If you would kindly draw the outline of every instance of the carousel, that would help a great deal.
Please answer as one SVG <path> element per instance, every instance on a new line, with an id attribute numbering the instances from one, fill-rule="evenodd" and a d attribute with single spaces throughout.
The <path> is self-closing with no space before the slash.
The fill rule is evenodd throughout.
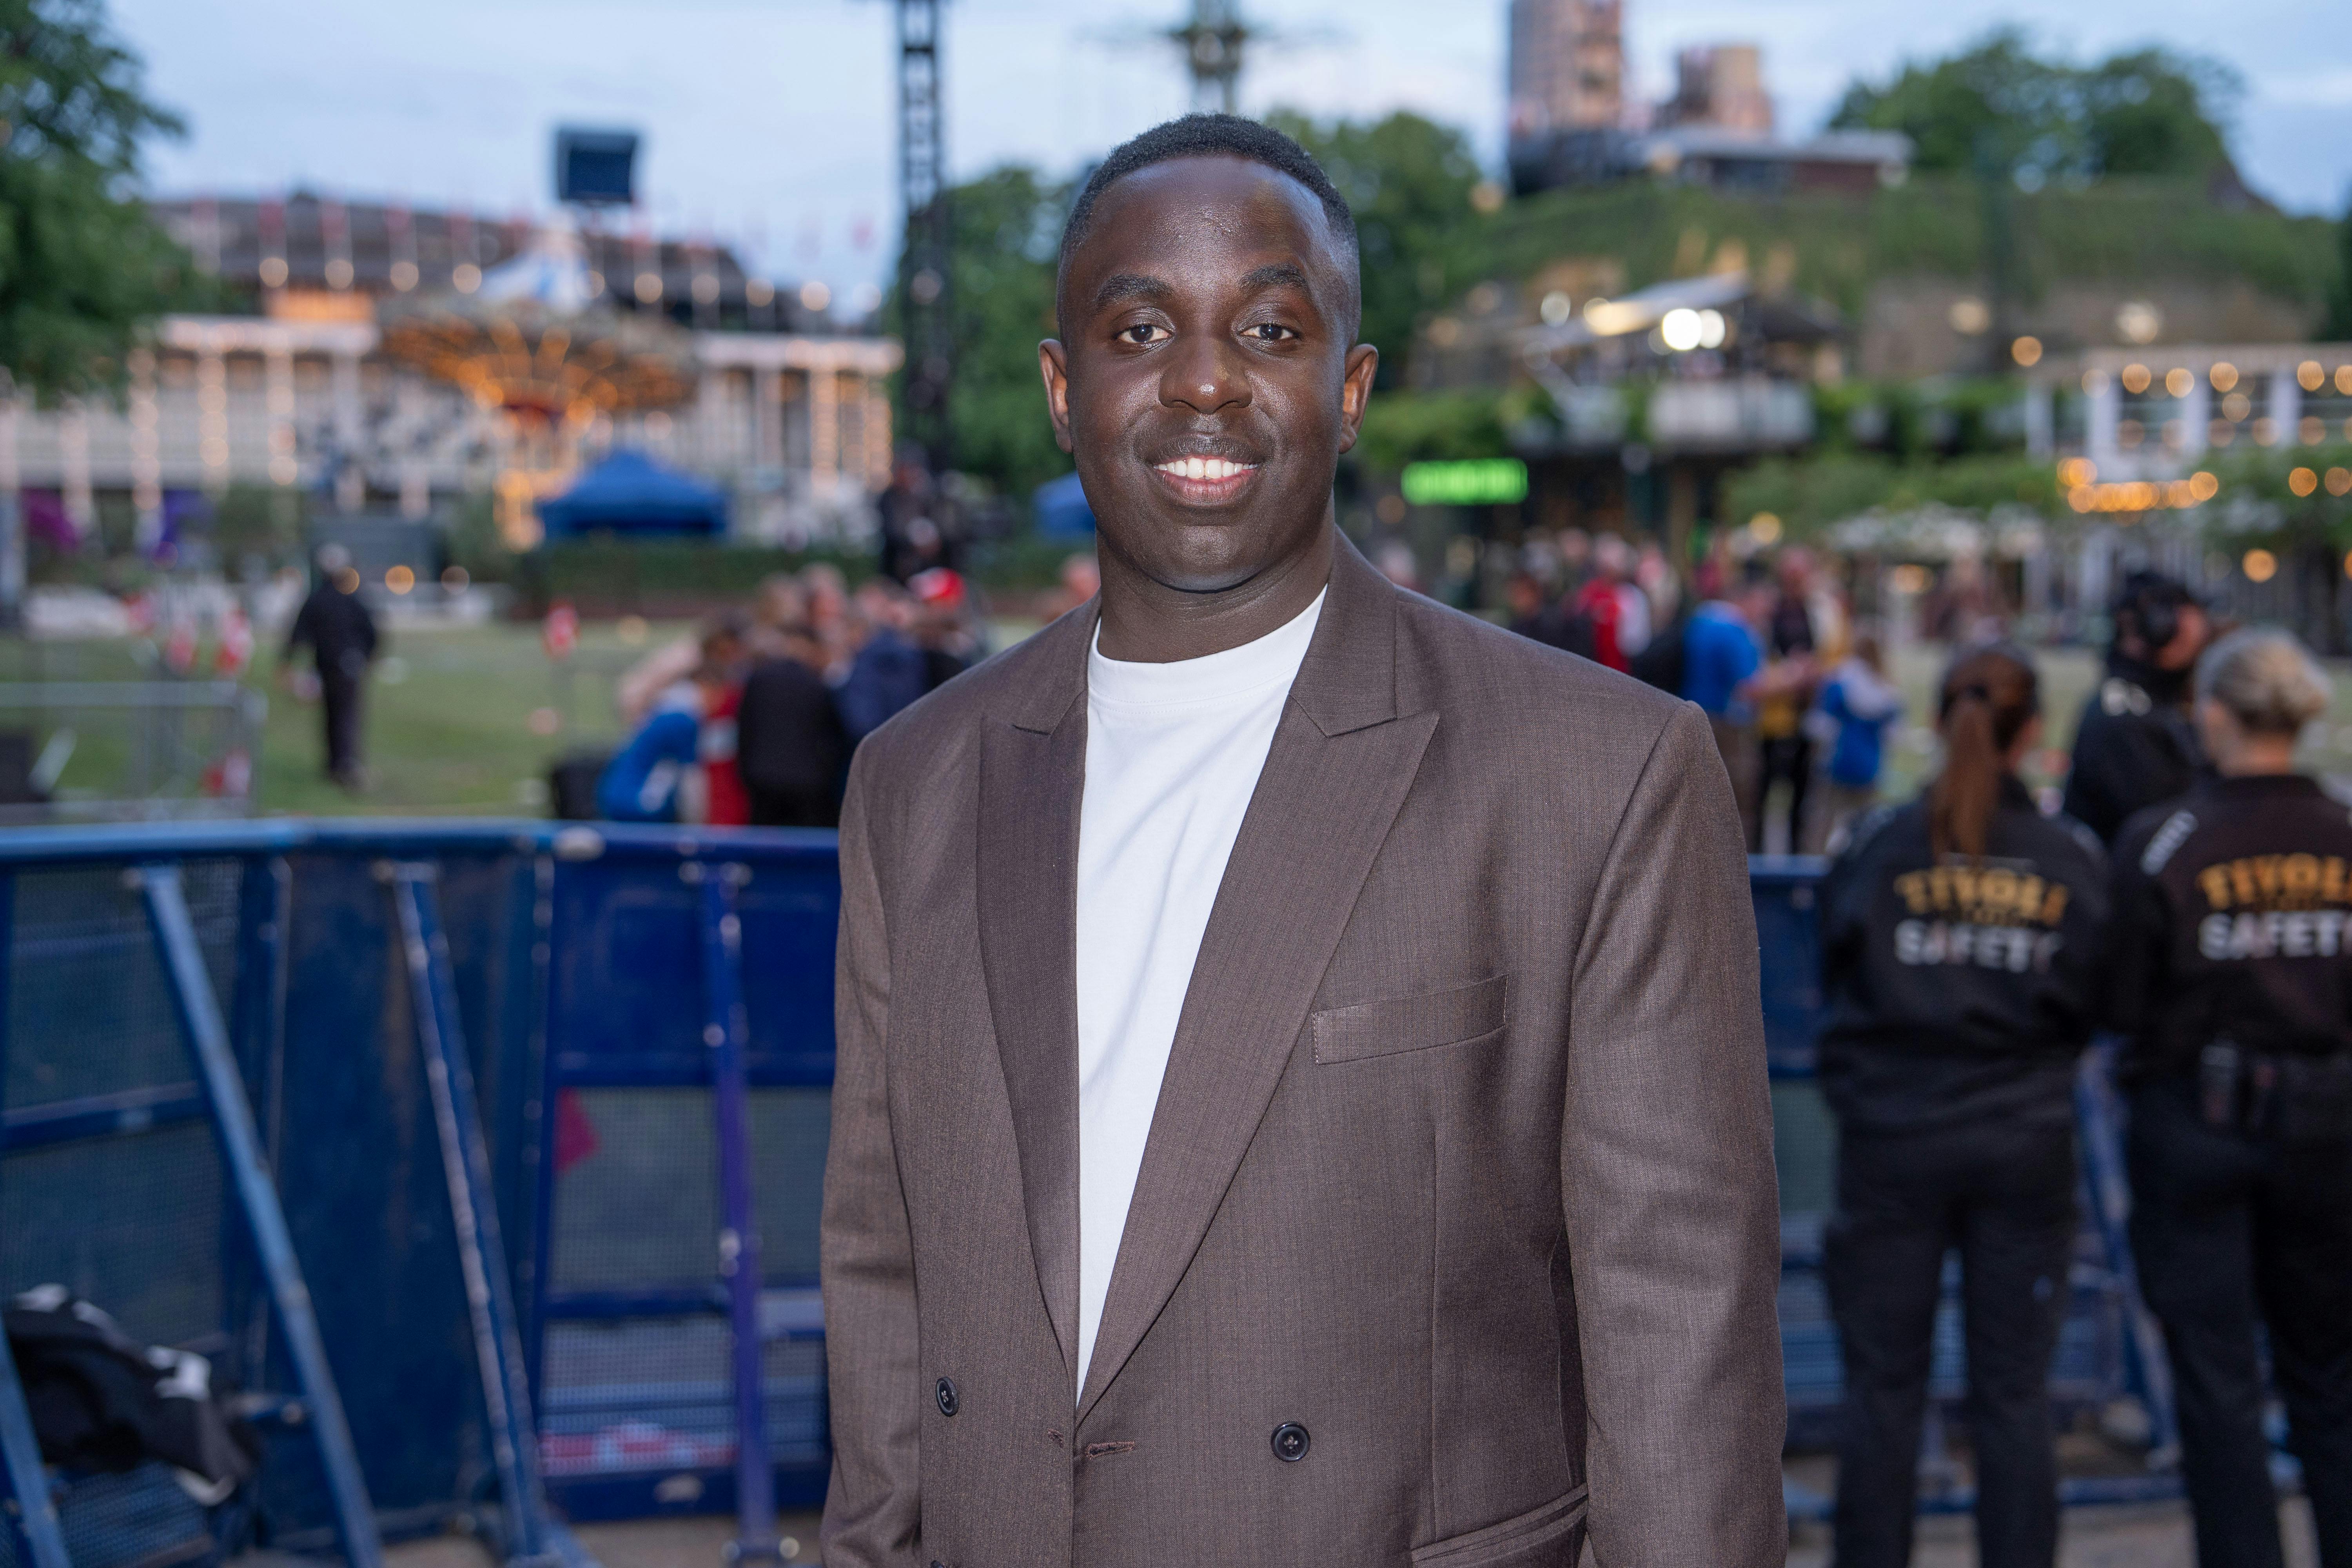
<path id="1" fill-rule="evenodd" d="M 691 337 L 662 317 L 614 309 L 590 268 L 577 230 L 561 223 L 541 228 L 522 253 L 484 275 L 472 293 L 445 292 L 385 303 L 381 320 L 384 353 L 465 392 L 495 423 L 497 521 L 503 542 L 518 552 L 534 547 L 542 537 L 538 501 L 568 487 L 586 455 L 609 445 L 617 418 L 665 411 L 688 400 L 696 388 Z"/>

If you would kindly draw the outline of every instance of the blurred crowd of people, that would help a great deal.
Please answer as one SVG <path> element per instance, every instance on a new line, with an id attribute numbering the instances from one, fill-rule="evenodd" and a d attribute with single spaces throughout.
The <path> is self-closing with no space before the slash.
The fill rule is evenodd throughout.
<path id="1" fill-rule="evenodd" d="M 1688 593 L 1659 546 L 1573 530 L 1530 542 L 1506 591 L 1509 625 L 1515 632 L 1630 673 L 1696 703 L 1707 714 L 1733 785 L 1751 852 L 1762 852 L 1771 828 L 1778 848 L 1818 854 L 1875 797 L 1888 730 L 1901 719 L 1902 699 L 1886 677 L 1878 637 L 1856 626 L 1843 589 L 1802 546 L 1742 561 L 1719 549 L 1697 563 Z"/>
<path id="2" fill-rule="evenodd" d="M 906 583 L 877 574 L 851 590 L 838 569 L 817 564 L 761 582 L 750 607 L 709 616 L 695 634 L 653 650 L 624 674 L 616 687 L 615 705 L 634 731 L 626 744 L 602 767 L 593 785 L 593 815 L 620 821 L 695 821 L 718 826 L 831 826 L 836 825 L 849 757 L 858 742 L 900 710 L 971 666 L 984 652 L 984 638 L 965 578 L 949 567 L 916 571 Z"/>

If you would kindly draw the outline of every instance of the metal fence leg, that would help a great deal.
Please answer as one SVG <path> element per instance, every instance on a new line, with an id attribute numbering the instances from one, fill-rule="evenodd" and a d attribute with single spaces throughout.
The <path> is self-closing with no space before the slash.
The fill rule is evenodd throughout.
<path id="1" fill-rule="evenodd" d="M 2127 1356 L 2150 1420 L 2150 1467 L 2168 1469 L 2179 1460 L 2179 1434 L 2170 1371 L 2159 1328 L 2140 1293 L 2127 1231 L 2130 1199 L 2125 1160 L 2116 1133 L 2116 1103 L 2111 1079 L 2113 1047 L 2109 1043 L 2086 1051 L 2076 1078 L 2075 1099 L 2085 1182 L 2096 1226 L 2122 1297 Z"/>
<path id="2" fill-rule="evenodd" d="M 385 862 L 377 870 L 393 889 L 409 976 L 411 1002 L 437 1129 L 499 1483 L 506 1549 L 509 1561 L 592 1564 L 572 1536 L 547 1516 L 520 1338 L 491 1179 L 489 1159 L 456 1001 L 447 945 L 433 889 L 438 871 L 431 863 Z"/>
<path id="3" fill-rule="evenodd" d="M 52 1499 L 17 1373 L 4 1333 L 0 1335 L 0 1448 L 13 1496 L 12 1521 L 26 1542 L 34 1568 L 71 1568 L 57 1511 Z"/>
<path id="4" fill-rule="evenodd" d="M 701 874 L 700 923 L 705 987 L 705 1042 L 712 1049 L 714 1100 L 723 1226 L 719 1239 L 719 1266 L 728 1290 L 736 1402 L 736 1464 L 739 1534 L 728 1550 L 730 1560 L 783 1561 L 775 1521 L 773 1478 L 765 1419 L 764 1346 L 759 1320 L 761 1278 L 751 1166 L 747 1069 L 744 1057 L 747 1030 L 741 987 L 740 919 L 735 908 L 737 886 L 749 876 L 747 867 L 732 863 L 717 867 L 689 866 Z"/>
<path id="5" fill-rule="evenodd" d="M 342 1405 L 329 1367 L 310 1295 L 303 1280 L 278 1198 L 266 1167 L 250 1105 L 174 865 L 156 864 L 134 871 L 183 1028 L 189 1041 L 214 1126 L 255 1244 L 304 1400 L 337 1518 L 338 1530 L 350 1568 L 382 1568 L 382 1543 Z"/>

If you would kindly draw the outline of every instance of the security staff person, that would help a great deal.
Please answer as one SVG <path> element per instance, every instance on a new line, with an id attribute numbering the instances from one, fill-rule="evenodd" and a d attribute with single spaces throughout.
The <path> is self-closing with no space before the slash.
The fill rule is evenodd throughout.
<path id="1" fill-rule="evenodd" d="M 2178 1400 L 2185 1475 L 2202 1568 L 2277 1568 L 2283 1560 L 2268 1461 L 2257 1324 L 2266 1325 L 2273 1376 L 2286 1409 L 2325 1568 L 2352 1565 L 2352 818 L 2292 763 L 2298 731 L 2329 705 L 2326 678 L 2285 633 L 2253 629 L 2222 638 L 2198 667 L 2196 721 L 2219 775 L 2179 801 L 2136 816 L 2115 847 L 2111 1022 L 2127 1037 L 2132 1237 L 2143 1292 L 2164 1329 Z"/>
<path id="2" fill-rule="evenodd" d="M 1836 1206 L 1824 1236 L 1824 1270 L 1844 1355 L 1846 1396 L 1834 1529 L 1838 1568 L 1900 1568 L 1910 1555 L 1921 1429 L 1945 1252 L 1960 1249 L 1980 1562 L 1989 1568 L 2049 1568 L 2056 1552 L 2058 1510 L 2048 1371 L 2064 1307 L 2076 1215 L 2072 1079 L 2098 1003 L 2095 964 L 2105 903 L 2102 849 L 2081 825 L 2042 816 L 2014 772 L 2040 732 L 2037 674 L 2024 653 L 1993 646 L 1962 656 L 1943 679 L 1938 705 L 1947 764 L 1921 800 L 1866 816 L 1822 887 L 1823 969 L 1830 1015 L 1820 1049 L 1820 1080 L 1840 1129 Z"/>
<path id="3" fill-rule="evenodd" d="M 2210 619 L 2184 584 L 2158 573 L 2139 570 L 2126 578 L 2113 611 L 2114 632 L 2104 679 L 2087 699 L 2078 727 L 2063 809 L 2109 843 L 2133 813 L 2173 798 L 2189 788 L 2204 761 L 2187 709 L 2191 671 L 2212 635 Z"/>

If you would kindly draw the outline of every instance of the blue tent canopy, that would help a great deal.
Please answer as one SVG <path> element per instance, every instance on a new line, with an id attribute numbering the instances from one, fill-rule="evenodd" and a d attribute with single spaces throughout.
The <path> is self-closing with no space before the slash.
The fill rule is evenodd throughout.
<path id="1" fill-rule="evenodd" d="M 1077 475 L 1075 471 L 1040 486 L 1033 497 L 1033 513 L 1038 532 L 1047 536 L 1078 538 L 1090 536 L 1096 531 L 1096 521 Z"/>
<path id="2" fill-rule="evenodd" d="M 726 531 L 728 498 L 720 489 L 657 464 L 640 451 L 619 448 L 586 472 L 563 495 L 541 502 L 537 509 L 551 539 L 597 532 L 719 534 Z"/>

